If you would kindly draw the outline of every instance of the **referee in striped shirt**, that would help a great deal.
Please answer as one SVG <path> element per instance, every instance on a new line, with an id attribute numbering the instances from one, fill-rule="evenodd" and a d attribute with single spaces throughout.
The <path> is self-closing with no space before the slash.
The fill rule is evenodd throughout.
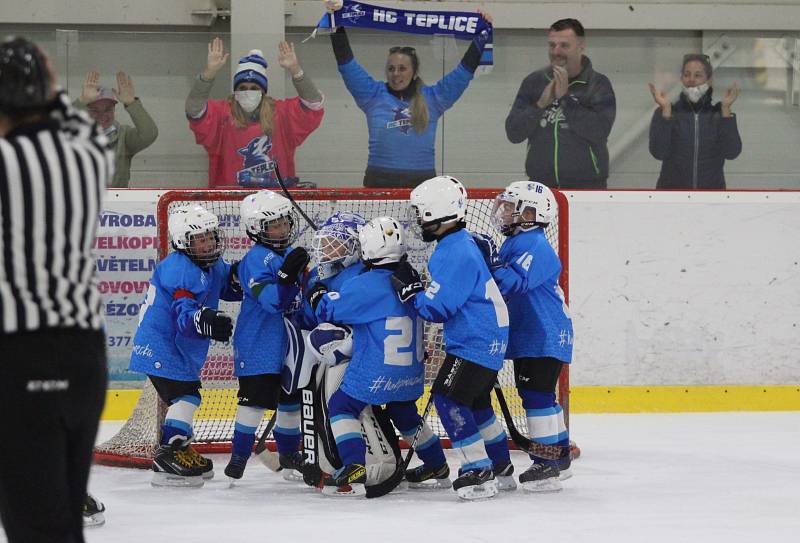
<path id="1" fill-rule="evenodd" d="M 0 518 L 9 542 L 83 542 L 81 506 L 85 496 L 94 443 L 105 394 L 107 376 L 104 327 L 101 298 L 97 290 L 92 248 L 102 197 L 113 172 L 113 159 L 105 138 L 86 115 L 72 109 L 67 95 L 56 88 L 55 74 L 49 59 L 35 44 L 21 37 L 0 42 L 0 412 L 3 418 L 4 435 L 0 449 Z"/>

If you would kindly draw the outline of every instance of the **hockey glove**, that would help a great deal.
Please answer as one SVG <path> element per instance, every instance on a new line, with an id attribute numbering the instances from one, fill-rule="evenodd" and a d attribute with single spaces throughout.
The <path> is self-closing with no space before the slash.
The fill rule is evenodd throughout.
<path id="1" fill-rule="evenodd" d="M 313 288 L 306 293 L 306 298 L 309 303 L 312 307 L 312 310 L 316 311 L 316 308 L 320 302 L 322 298 L 328 291 L 327 287 L 321 283 L 316 283 Z"/>
<path id="2" fill-rule="evenodd" d="M 502 267 L 503 264 L 499 256 L 497 247 L 492 237 L 485 234 L 472 232 L 472 236 L 476 244 L 482 253 L 490 272 L 492 272 Z"/>
<path id="3" fill-rule="evenodd" d="M 398 266 L 391 278 L 391 282 L 393 287 L 397 293 L 401 302 L 406 302 L 414 297 L 418 293 L 425 290 L 419 274 L 407 261 L 402 261 Z"/>
<path id="4" fill-rule="evenodd" d="M 209 337 L 218 341 L 228 341 L 232 335 L 233 329 L 233 324 L 231 319 L 227 314 L 205 307 L 203 307 L 194 314 L 194 322 L 197 332 L 202 336 Z"/>
<path id="5" fill-rule="evenodd" d="M 304 248 L 298 247 L 289 252 L 285 258 L 283 263 L 278 272 L 278 282 L 282 284 L 292 284 L 297 282 L 298 276 L 306 267 L 310 261 L 310 257 Z"/>

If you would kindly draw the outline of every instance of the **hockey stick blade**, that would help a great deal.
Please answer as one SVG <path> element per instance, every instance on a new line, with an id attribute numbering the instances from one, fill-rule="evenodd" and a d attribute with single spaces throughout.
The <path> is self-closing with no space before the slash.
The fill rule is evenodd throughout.
<path id="1" fill-rule="evenodd" d="M 521 434 L 514 423 L 511 413 L 500 385 L 496 384 L 494 390 L 512 440 L 521 450 L 539 457 L 552 460 L 556 460 L 560 458 L 564 450 L 569 450 L 569 447 L 565 447 L 549 445 L 530 440 Z"/>
<path id="2" fill-rule="evenodd" d="M 275 171 L 278 182 L 284 194 L 291 203 L 303 218 L 314 231 L 318 230 L 318 226 L 316 224 L 304 211 L 295 200 L 289 191 L 283 179 L 277 164 L 275 162 Z"/>
<path id="3" fill-rule="evenodd" d="M 374 498 L 381 497 L 389 493 L 400 485 L 405 477 L 405 473 L 409 465 L 414 452 L 416 444 L 424 426 L 426 420 L 433 405 L 433 397 L 431 392 L 423 412 L 420 423 L 409 445 L 409 449 L 403 462 L 399 463 L 396 469 L 389 478 L 380 483 L 366 487 L 366 498 Z"/>

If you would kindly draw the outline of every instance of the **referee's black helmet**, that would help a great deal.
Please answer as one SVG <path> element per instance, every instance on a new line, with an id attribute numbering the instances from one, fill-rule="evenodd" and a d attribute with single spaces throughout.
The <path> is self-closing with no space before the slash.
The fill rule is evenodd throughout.
<path id="1" fill-rule="evenodd" d="M 20 37 L 9 37 L 0 43 L 0 111 L 12 113 L 26 110 L 42 108 L 52 100 L 51 91 L 51 76 L 46 57 L 36 45 L 28 39 Z"/>

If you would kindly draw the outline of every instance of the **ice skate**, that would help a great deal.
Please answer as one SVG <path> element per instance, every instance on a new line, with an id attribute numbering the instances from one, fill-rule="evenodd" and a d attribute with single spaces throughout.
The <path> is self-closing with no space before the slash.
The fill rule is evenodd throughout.
<path id="1" fill-rule="evenodd" d="M 102 503 L 91 495 L 87 493 L 82 505 L 83 527 L 89 527 L 100 526 L 105 523 L 105 519 L 104 515 L 105 507 L 103 503 Z"/>
<path id="2" fill-rule="evenodd" d="M 563 488 L 559 479 L 559 468 L 555 465 L 538 463 L 534 463 L 523 473 L 519 476 L 519 480 L 524 490 L 531 492 L 547 493 L 548 492 L 559 492 Z"/>
<path id="3" fill-rule="evenodd" d="M 214 478 L 213 464 L 212 460 L 199 454 L 191 445 L 186 445 L 185 451 L 189 456 L 194 464 L 201 469 L 203 479 L 207 480 Z"/>
<path id="4" fill-rule="evenodd" d="M 471 470 L 462 473 L 453 483 L 453 488 L 458 494 L 459 498 L 466 500 L 471 500 L 486 499 L 494 497 L 498 492 L 497 482 L 491 469 L 487 468 Z"/>
<path id="5" fill-rule="evenodd" d="M 448 464 L 445 463 L 435 468 L 431 468 L 423 464 L 412 469 L 406 470 L 405 474 L 405 478 L 408 483 L 408 488 L 413 489 L 424 489 L 429 490 L 451 488 L 452 483 L 449 477 L 450 473 Z"/>
<path id="6" fill-rule="evenodd" d="M 297 482 L 303 482 L 304 478 L 303 479 L 304 458 L 303 453 L 298 451 L 291 454 L 279 454 L 279 461 L 283 478 L 288 481 Z"/>
<path id="7" fill-rule="evenodd" d="M 494 467 L 493 471 L 499 491 L 513 491 L 517 489 L 517 484 L 513 477 L 514 469 L 513 464 L 509 461 L 508 463 L 497 465 Z"/>
<path id="8" fill-rule="evenodd" d="M 156 451 L 152 466 L 153 473 L 152 486 L 202 487 L 204 483 L 202 468 L 196 465 L 187 451 L 177 446 L 169 445 L 161 445 Z"/>
<path id="9" fill-rule="evenodd" d="M 344 497 L 351 497 L 364 496 L 366 493 L 365 482 L 366 484 L 366 468 L 361 464 L 349 464 L 338 470 L 331 479 L 325 481 L 325 485 L 323 488 L 323 494 L 328 495 Z"/>
<path id="10" fill-rule="evenodd" d="M 228 464 L 225 468 L 224 472 L 226 476 L 233 480 L 237 480 L 241 479 L 245 470 L 248 461 L 248 457 L 235 454 L 232 454 Z"/>

